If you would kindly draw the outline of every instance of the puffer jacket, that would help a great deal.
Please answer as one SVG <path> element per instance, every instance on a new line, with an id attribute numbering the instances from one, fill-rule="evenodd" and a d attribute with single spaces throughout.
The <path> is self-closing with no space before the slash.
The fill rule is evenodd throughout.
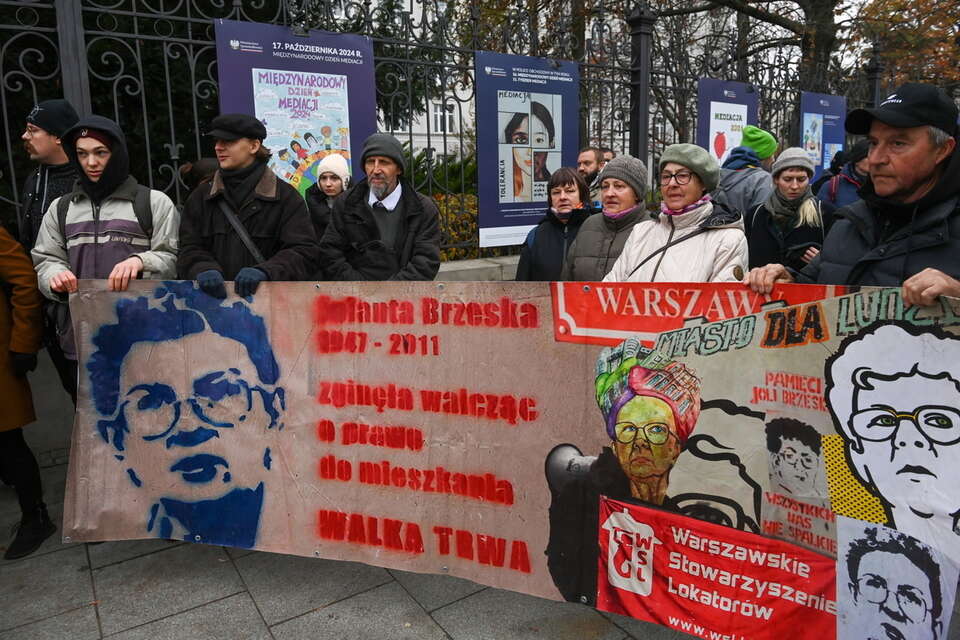
<path id="1" fill-rule="evenodd" d="M 618 259 L 604 281 L 611 282 L 728 282 L 741 280 L 747 270 L 748 252 L 741 214 L 707 201 L 694 210 L 678 215 L 662 215 L 656 220 L 644 221 L 634 227 Z M 671 242 L 675 243 L 662 251 L 657 251 Z"/>
<path id="2" fill-rule="evenodd" d="M 562 222 L 552 210 L 548 209 L 544 218 L 529 233 L 523 244 L 515 281 L 554 281 L 560 279 L 567 250 L 574 241 L 583 223 L 595 210 L 586 208 L 572 211 L 566 223 Z"/>
<path id="3" fill-rule="evenodd" d="M 774 189 L 771 174 L 760 167 L 760 161 L 753 150 L 746 147 L 737 147 L 731 152 L 720 173 L 720 181 L 714 197 L 733 210 L 745 214 L 765 202 Z"/>
<path id="4" fill-rule="evenodd" d="M 629 213 L 617 219 L 609 218 L 601 213 L 588 217 L 581 227 L 574 242 L 570 247 L 562 272 L 562 281 L 601 281 L 610 270 L 619 256 L 633 228 L 642 220 L 648 220 L 649 216 L 641 204 Z"/>
<path id="5" fill-rule="evenodd" d="M 69 269 L 79 279 L 106 279 L 117 263 L 133 256 L 139 257 L 143 263 L 143 279 L 165 279 L 175 277 L 178 246 L 178 231 L 180 215 L 170 198 L 160 191 L 151 190 L 150 199 L 153 229 L 150 238 L 140 226 L 133 208 L 138 182 L 131 176 L 98 206 L 80 189 L 61 197 L 70 199 L 65 222 L 66 238 L 62 235 L 57 214 L 58 199 L 52 202 L 45 215 L 32 254 L 41 293 L 51 300 L 63 302 L 67 300 L 67 295 L 50 290 L 50 282 L 54 276 Z"/>

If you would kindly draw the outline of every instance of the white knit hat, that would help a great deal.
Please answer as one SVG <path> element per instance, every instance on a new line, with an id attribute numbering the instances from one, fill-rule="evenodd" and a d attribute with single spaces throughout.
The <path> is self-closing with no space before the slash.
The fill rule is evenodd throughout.
<path id="1" fill-rule="evenodd" d="M 342 180 L 344 190 L 348 186 L 350 178 L 350 173 L 348 164 L 346 160 L 342 155 L 335 153 L 331 153 L 324 157 L 320 162 L 317 168 L 317 174 L 318 178 L 324 173 L 332 173 L 338 176 Z"/>

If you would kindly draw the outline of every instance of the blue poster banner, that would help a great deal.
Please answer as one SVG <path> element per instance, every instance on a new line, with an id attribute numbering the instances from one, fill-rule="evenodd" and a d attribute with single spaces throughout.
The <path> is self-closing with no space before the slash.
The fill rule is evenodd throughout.
<path id="1" fill-rule="evenodd" d="M 758 124 L 758 92 L 752 85 L 740 82 L 719 80 L 701 77 L 698 81 L 698 109 L 697 144 L 710 152 L 722 165 L 732 149 L 740 145 L 743 127 L 749 124 Z"/>
<path id="2" fill-rule="evenodd" d="M 844 122 L 846 109 L 846 97 L 802 91 L 801 96 L 801 119 L 800 126 L 801 138 L 799 144 L 809 155 L 815 166 L 815 179 L 829 166 L 833 156 L 843 150 L 845 138 Z"/>
<path id="3" fill-rule="evenodd" d="M 478 51 L 476 55 L 478 193 L 479 197 L 479 239 L 481 247 L 517 245 L 522 243 L 530 229 L 542 218 L 548 204 L 547 183 L 551 174 L 562 166 L 575 166 L 578 148 L 579 76 L 577 63 Z"/>
<path id="4" fill-rule="evenodd" d="M 215 20 L 221 112 L 240 112 L 253 115 L 263 122 L 268 133 L 264 145 L 273 151 L 269 166 L 280 177 L 303 193 L 317 181 L 317 166 L 322 158 L 333 153 L 343 155 L 351 166 L 353 175 L 360 174 L 359 151 L 365 138 L 376 131 L 376 106 L 372 43 L 369 37 L 312 31 L 306 36 L 295 35 L 288 27 L 237 21 Z"/>

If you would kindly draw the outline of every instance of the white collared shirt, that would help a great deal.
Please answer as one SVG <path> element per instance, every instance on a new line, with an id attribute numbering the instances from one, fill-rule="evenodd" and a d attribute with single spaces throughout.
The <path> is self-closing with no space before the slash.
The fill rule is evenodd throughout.
<path id="1" fill-rule="evenodd" d="M 397 206 L 401 197 L 402 185 L 398 182 L 396 187 L 385 199 L 378 201 L 389 211 L 393 211 Z M 378 200 L 371 188 L 368 195 L 368 204 L 372 207 Z"/>

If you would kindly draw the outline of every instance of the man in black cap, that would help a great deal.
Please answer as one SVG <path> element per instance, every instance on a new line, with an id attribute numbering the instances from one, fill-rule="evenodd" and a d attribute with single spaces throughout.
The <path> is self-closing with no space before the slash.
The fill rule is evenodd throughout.
<path id="1" fill-rule="evenodd" d="M 187 200 L 180 224 L 180 251 L 177 270 L 181 279 L 197 280 L 202 290 L 217 298 L 226 298 L 225 280 L 233 280 L 235 292 L 242 297 L 252 296 L 262 281 L 293 281 L 310 279 L 315 267 L 316 238 L 304 200 L 292 186 L 280 180 L 266 165 L 272 152 L 262 145 L 267 131 L 260 121 L 246 114 L 222 114 L 213 119 L 208 135 L 216 140 L 214 147 L 219 166 L 211 181 L 198 187 Z"/>
<path id="2" fill-rule="evenodd" d="M 61 196 L 73 190 L 77 177 L 76 169 L 69 161 L 60 141 L 64 133 L 77 123 L 79 116 L 71 104 L 64 99 L 53 99 L 37 103 L 26 117 L 25 129 L 21 137 L 24 148 L 31 160 L 38 163 L 38 167 L 27 176 L 21 195 L 21 205 L 18 211 L 18 238 L 29 256 L 36 242 L 44 214 L 51 203 Z M 43 340 L 49 355 L 61 379 L 61 384 L 70 394 L 76 382 L 71 378 L 72 368 L 61 349 L 54 324 L 45 320 Z"/>
<path id="3" fill-rule="evenodd" d="M 439 269 L 440 237 L 437 206 L 430 198 L 415 191 L 411 183 L 404 178 L 405 166 L 402 147 L 396 137 L 376 132 L 365 140 L 361 158 L 366 176 L 334 202 L 329 223 L 320 244 L 321 264 L 327 279 L 345 281 L 368 280 L 433 280 Z"/>
<path id="4" fill-rule="evenodd" d="M 820 254 L 799 272 L 774 263 L 752 270 L 743 281 L 755 291 L 766 294 L 777 281 L 845 285 L 901 286 L 906 304 L 930 305 L 941 295 L 960 296 L 960 195 L 960 156 L 956 139 L 958 108 L 944 91 L 928 84 L 906 83 L 874 108 L 853 110 L 846 118 L 845 127 L 850 134 L 869 136 L 868 162 L 870 179 L 857 193 L 862 199 L 837 211 L 838 219 L 826 237 Z"/>

